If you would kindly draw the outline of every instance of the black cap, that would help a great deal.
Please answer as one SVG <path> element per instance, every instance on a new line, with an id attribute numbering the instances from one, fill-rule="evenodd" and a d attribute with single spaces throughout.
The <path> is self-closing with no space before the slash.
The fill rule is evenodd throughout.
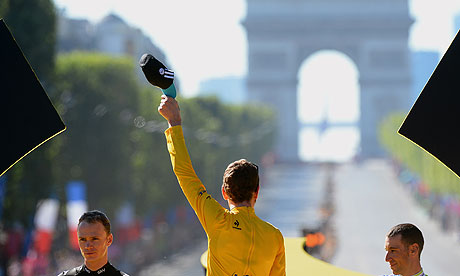
<path id="1" fill-rule="evenodd" d="M 150 54 L 144 54 L 141 58 L 139 62 L 140 66 L 146 77 L 149 82 L 153 85 L 161 88 L 162 89 L 166 89 L 170 87 L 173 83 L 174 77 L 174 72 L 166 68 L 163 64 Z"/>
<path id="2" fill-rule="evenodd" d="M 17 162 L 34 149 L 59 133 L 65 130 L 65 126 L 19 47 L 16 43 L 13 37 L 3 19 L 0 19 L 0 126 L 1 130 L 0 139 L 0 176 L 4 173 Z"/>
<path id="3" fill-rule="evenodd" d="M 398 132 L 419 146 L 427 151 L 449 168 L 458 176 L 460 175 L 460 32 L 459 32 L 444 55 L 419 96 L 400 128 Z"/>

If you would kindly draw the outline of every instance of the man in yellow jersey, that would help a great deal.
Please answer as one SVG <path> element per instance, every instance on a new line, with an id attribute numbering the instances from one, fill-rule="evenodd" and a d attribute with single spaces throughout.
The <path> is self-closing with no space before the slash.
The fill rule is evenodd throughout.
<path id="1" fill-rule="evenodd" d="M 424 243 L 424 239 L 422 233 L 415 225 L 408 223 L 399 224 L 391 228 L 386 236 L 385 245 L 386 254 L 385 259 L 390 265 L 391 269 L 395 275 L 408 276 L 429 276 L 424 273 L 420 263 L 420 258 Z"/>
<path id="2" fill-rule="evenodd" d="M 285 275 L 285 253 L 283 236 L 277 228 L 257 217 L 254 211 L 254 207 L 259 191 L 259 182 L 258 169 L 256 165 L 243 159 L 231 163 L 227 168 L 224 175 L 222 189 L 223 198 L 227 200 L 230 210 L 224 208 L 206 192 L 205 188 L 195 173 L 186 147 L 181 125 L 181 116 L 178 102 L 173 98 L 163 95 L 158 111 L 169 122 L 169 127 L 165 132 L 173 169 L 183 192 L 197 215 L 208 237 L 207 275 L 231 276 L 280 275 Z"/>

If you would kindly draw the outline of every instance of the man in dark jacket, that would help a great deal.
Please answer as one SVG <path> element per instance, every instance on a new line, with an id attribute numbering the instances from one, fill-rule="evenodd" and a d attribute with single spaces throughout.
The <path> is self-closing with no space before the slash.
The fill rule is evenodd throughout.
<path id="1" fill-rule="evenodd" d="M 84 261 L 82 265 L 63 272 L 57 276 L 72 275 L 78 275 L 119 276 L 129 276 L 129 275 L 117 269 L 108 262 L 108 247 L 113 243 L 113 236 L 111 232 L 111 226 L 108 218 L 102 211 L 94 210 L 85 213 L 80 217 L 77 230 L 79 245 Z"/>

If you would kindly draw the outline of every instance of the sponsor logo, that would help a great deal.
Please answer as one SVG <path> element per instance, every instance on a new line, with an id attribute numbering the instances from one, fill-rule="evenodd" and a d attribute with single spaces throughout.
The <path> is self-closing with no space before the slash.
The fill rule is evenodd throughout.
<path id="1" fill-rule="evenodd" d="M 105 272 L 105 268 L 101 268 L 103 269 L 98 270 L 97 273 L 98 274 L 104 273 Z"/>
<path id="2" fill-rule="evenodd" d="M 170 70 L 166 69 L 164 72 L 164 76 L 165 78 L 174 79 L 174 72 Z"/>
<path id="3" fill-rule="evenodd" d="M 239 227 L 240 224 L 238 220 L 234 220 L 236 221 L 232 224 L 235 226 L 231 227 L 238 230 L 243 230 L 240 228 Z"/>

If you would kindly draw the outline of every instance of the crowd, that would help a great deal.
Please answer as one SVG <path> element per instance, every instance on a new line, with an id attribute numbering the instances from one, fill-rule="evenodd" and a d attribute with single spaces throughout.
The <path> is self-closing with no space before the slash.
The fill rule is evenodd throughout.
<path id="1" fill-rule="evenodd" d="M 413 195 L 415 199 L 422 207 L 432 220 L 436 221 L 443 231 L 454 236 L 460 245 L 460 196 L 449 194 L 442 194 L 432 190 L 428 185 L 415 174 L 397 162 L 394 162 L 394 167 L 400 181 Z"/>

